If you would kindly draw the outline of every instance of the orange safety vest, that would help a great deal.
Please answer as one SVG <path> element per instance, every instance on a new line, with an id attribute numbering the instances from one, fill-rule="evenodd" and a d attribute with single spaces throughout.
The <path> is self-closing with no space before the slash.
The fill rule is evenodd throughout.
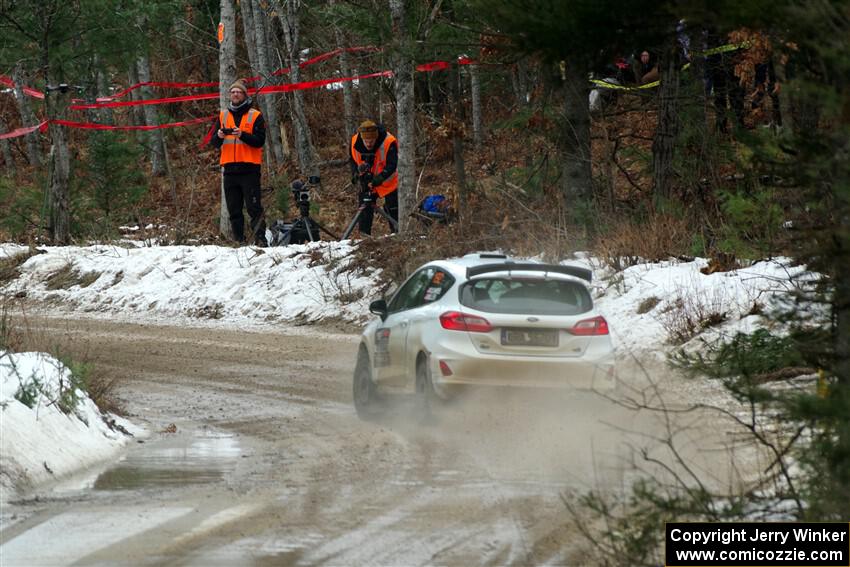
<path id="1" fill-rule="evenodd" d="M 249 145 L 234 135 L 226 135 L 223 141 L 221 149 L 220 164 L 223 165 L 236 162 L 262 164 L 262 148 L 254 147 Z M 260 111 L 255 109 L 251 109 L 241 117 L 239 128 L 245 133 L 252 134 L 254 125 L 257 117 L 260 116 Z M 232 114 L 229 110 L 225 110 L 220 113 L 220 123 L 222 128 L 236 128 L 235 122 Z"/>
<path id="2" fill-rule="evenodd" d="M 375 156 L 371 170 L 372 175 L 376 175 L 383 171 L 386 166 L 386 158 L 389 148 L 392 143 L 397 143 L 397 139 L 391 134 L 387 133 L 385 138 L 381 146 L 375 149 Z M 398 171 L 396 170 L 393 174 L 380 185 L 374 189 L 380 197 L 384 197 L 397 189 L 398 183 Z M 366 161 L 360 152 L 355 148 L 358 133 L 352 137 L 351 144 L 351 155 L 353 159 L 358 166 Z"/>

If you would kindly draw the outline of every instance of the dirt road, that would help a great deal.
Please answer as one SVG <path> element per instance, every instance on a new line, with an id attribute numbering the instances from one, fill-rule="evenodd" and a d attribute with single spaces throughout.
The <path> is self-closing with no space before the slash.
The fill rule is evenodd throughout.
<path id="1" fill-rule="evenodd" d="M 515 395 L 506 392 L 474 397 L 441 414 L 438 425 L 420 425 L 411 418 L 413 405 L 401 399 L 390 417 L 378 423 L 359 421 L 351 404 L 351 375 L 358 342 L 355 334 L 310 330 L 249 331 L 126 324 L 92 320 L 44 319 L 34 322 L 52 337 L 86 343 L 100 367 L 121 380 L 118 392 L 132 420 L 148 428 L 151 436 L 130 446 L 124 459 L 13 504 L 13 518 L 0 533 L 4 565 L 408 565 L 573 564 L 586 562 L 584 543 L 561 499 L 595 487 L 622 489 L 635 437 L 656 429 L 648 415 L 626 411 L 598 396 Z"/>

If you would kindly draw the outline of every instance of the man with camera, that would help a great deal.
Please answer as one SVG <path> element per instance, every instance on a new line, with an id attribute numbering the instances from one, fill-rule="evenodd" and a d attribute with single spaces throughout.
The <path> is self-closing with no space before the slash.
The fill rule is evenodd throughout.
<path id="1" fill-rule="evenodd" d="M 262 150 L 265 140 L 265 123 L 260 111 L 251 107 L 253 101 L 247 94 L 247 88 L 242 80 L 238 80 L 231 85 L 229 92 L 230 102 L 227 108 L 221 111 L 216 123 L 217 135 L 212 138 L 210 143 L 213 147 L 221 149 L 220 164 L 222 168 L 225 198 L 234 235 L 236 242 L 245 242 L 243 202 L 250 218 L 253 240 L 256 245 L 266 246 L 265 225 L 261 203 L 261 188 L 260 184 L 262 156 Z"/>
<path id="2" fill-rule="evenodd" d="M 398 224 L 398 196 L 397 192 L 398 180 L 397 166 L 398 160 L 398 140 L 383 127 L 370 120 L 364 120 L 350 141 L 350 160 L 352 175 L 352 184 L 363 192 L 371 192 L 384 199 L 384 211 Z M 374 209 L 370 206 L 362 210 L 359 221 L 359 228 L 361 235 L 371 236 Z M 397 232 L 391 222 L 391 232 Z"/>

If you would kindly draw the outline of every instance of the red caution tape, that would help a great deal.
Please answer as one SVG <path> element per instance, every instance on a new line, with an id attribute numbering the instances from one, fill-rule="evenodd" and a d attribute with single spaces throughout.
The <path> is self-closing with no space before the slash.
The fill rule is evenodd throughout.
<path id="1" fill-rule="evenodd" d="M 190 83 L 150 81 L 135 84 L 108 97 L 98 97 L 95 102 L 110 102 L 126 95 L 132 91 L 145 86 L 164 88 L 201 88 L 218 87 L 220 82 L 208 82 Z M 304 68 L 331 58 L 344 52 L 380 52 L 381 48 L 370 46 L 363 47 L 340 48 L 317 56 L 299 64 L 299 68 Z M 277 76 L 283 75 L 289 73 L 290 68 L 283 68 L 272 73 L 272 75 Z M 261 81 L 263 77 L 257 76 L 244 79 L 246 83 Z M 80 99 L 76 99 L 72 102 L 85 102 Z"/>
<path id="2" fill-rule="evenodd" d="M 74 104 L 69 106 L 70 109 L 76 110 L 95 109 L 121 107 L 135 106 L 184 102 L 199 100 L 217 99 L 221 95 L 217 92 L 213 93 L 207 93 L 195 95 L 189 95 L 145 100 L 131 101 L 114 101 L 102 103 L 96 103 Z"/>
<path id="3" fill-rule="evenodd" d="M 65 120 L 57 119 L 50 121 L 51 123 L 79 129 L 102 130 L 142 131 L 179 127 L 209 122 L 215 117 L 213 116 L 208 116 L 184 121 L 156 125 L 126 126 L 120 126 L 92 123 L 77 122 Z"/>
<path id="4" fill-rule="evenodd" d="M 44 99 L 44 93 L 26 86 L 23 88 L 23 92 L 28 95 L 40 99 Z M 0 83 L 1 83 L 9 87 L 14 88 L 15 84 L 13 79 L 9 77 L 4 75 L 0 75 Z"/>
<path id="5" fill-rule="evenodd" d="M 157 125 L 125 126 L 121 126 L 72 121 L 57 119 L 43 122 L 36 126 L 22 128 L 18 128 L 8 133 L 0 134 L 0 139 L 6 139 L 18 137 L 26 135 L 38 130 L 44 132 L 50 123 L 78 129 L 99 130 L 142 131 L 179 127 L 193 125 L 212 121 L 215 115 L 209 116 L 182 121 Z"/>
<path id="6" fill-rule="evenodd" d="M 45 121 L 35 126 L 18 128 L 9 132 L 0 135 L 0 139 L 8 139 L 23 136 L 31 133 L 37 130 L 42 131 L 46 130 L 48 125 L 48 121 Z"/>
<path id="7" fill-rule="evenodd" d="M 109 102 L 115 99 L 123 97 L 132 91 L 142 87 L 147 86 L 166 88 L 203 88 L 216 87 L 220 84 L 217 82 L 186 83 L 174 82 L 166 82 L 151 81 L 147 82 L 142 82 L 122 90 L 109 97 L 98 97 L 95 102 Z M 73 102 L 84 102 L 84 99 L 74 99 Z"/>
<path id="8" fill-rule="evenodd" d="M 421 72 L 429 72 L 442 70 L 446 70 L 450 68 L 450 63 L 443 61 L 436 61 L 431 63 L 421 64 L 416 67 L 416 71 Z"/>
<path id="9" fill-rule="evenodd" d="M 259 95 L 272 93 L 314 89 L 331 85 L 382 77 L 391 77 L 394 73 L 390 70 L 347 77 L 332 78 L 280 85 L 265 86 L 259 89 L 249 89 L 249 94 Z M 172 103 L 214 99 L 219 97 L 219 92 L 202 94 L 134 101 L 118 101 L 103 103 L 72 104 L 70 108 L 74 110 L 82 110 Z M 444 61 L 437 61 L 416 66 L 416 70 L 420 72 L 428 72 L 445 70 L 451 67 L 451 63 Z M 469 59 L 464 59 L 458 64 L 471 64 L 475 62 Z"/>
<path id="10" fill-rule="evenodd" d="M 44 121 L 37 126 L 22 128 L 0 135 L 0 139 L 7 139 L 22 136 L 37 130 L 44 131 L 50 123 L 81 129 L 101 130 L 143 131 L 192 125 L 214 120 L 215 115 L 185 121 L 149 126 L 120 126 L 63 120 Z M 280 92 L 287 92 L 320 88 L 344 83 L 383 77 L 393 77 L 391 69 L 348 77 L 342 77 L 300 82 L 292 84 L 267 86 L 257 89 L 249 89 L 249 93 L 257 95 Z M 220 97 L 218 92 L 136 101 L 114 101 L 71 105 L 70 109 L 79 110 L 159 104 L 215 99 Z M 141 83 L 116 94 L 113 98 L 122 96 L 134 88 L 146 85 L 164 85 L 184 87 L 205 86 L 212 86 L 214 83 Z M 451 67 L 451 62 L 436 61 L 416 66 L 416 71 L 423 72 L 445 70 Z M 300 65 L 303 66 L 323 60 L 340 53 L 341 49 L 318 56 Z M 202 146 L 209 142 L 215 130 L 214 123 L 202 141 Z M 456 63 L 461 65 L 474 64 L 474 61 L 466 57 L 460 57 Z M 348 48 L 347 51 L 357 51 L 362 50 L 377 51 L 378 48 L 369 47 L 367 48 Z M 1 75 L 0 82 L 4 82 Z"/>

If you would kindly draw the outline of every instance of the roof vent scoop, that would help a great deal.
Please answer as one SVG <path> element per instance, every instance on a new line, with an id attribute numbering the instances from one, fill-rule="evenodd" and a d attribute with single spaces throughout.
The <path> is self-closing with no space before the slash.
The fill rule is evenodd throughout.
<path id="1" fill-rule="evenodd" d="M 507 259 L 507 256 L 503 254 L 495 253 L 482 253 L 478 256 L 483 259 Z"/>

